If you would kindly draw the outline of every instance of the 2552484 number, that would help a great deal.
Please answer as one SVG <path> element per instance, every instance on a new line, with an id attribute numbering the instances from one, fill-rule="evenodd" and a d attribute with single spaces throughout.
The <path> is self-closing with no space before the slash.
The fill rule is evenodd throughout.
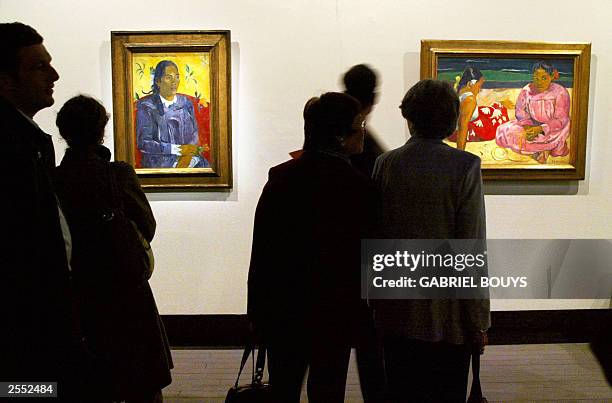
<path id="1" fill-rule="evenodd" d="M 53 382 L 0 382 L 0 397 L 17 397 L 21 396 L 26 397 L 53 397 L 57 396 L 57 383 Z"/>
<path id="2" fill-rule="evenodd" d="M 12 385 L 8 385 L 8 394 L 38 394 L 53 393 L 53 384 L 25 384 L 21 385 L 19 384 L 15 385 L 11 384 Z"/>

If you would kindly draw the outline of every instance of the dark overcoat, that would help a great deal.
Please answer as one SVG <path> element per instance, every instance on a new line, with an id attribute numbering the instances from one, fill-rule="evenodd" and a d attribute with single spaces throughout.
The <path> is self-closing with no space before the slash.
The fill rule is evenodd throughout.
<path id="1" fill-rule="evenodd" d="M 50 379 L 63 380 L 72 364 L 74 348 L 79 342 L 78 326 L 72 311 L 69 270 L 65 245 L 59 219 L 58 207 L 50 178 L 50 171 L 56 166 L 51 138 L 6 100 L 0 97 L 0 143 L 3 151 L 0 160 L 0 174 L 2 189 L 0 201 L 2 241 L 0 247 L 0 319 L 2 323 L 0 334 L 0 379 L 20 381 Z"/>
<path id="2" fill-rule="evenodd" d="M 371 180 L 352 166 L 347 158 L 329 153 L 305 151 L 300 158 L 290 160 L 271 169 L 256 210 L 248 287 L 248 313 L 251 320 L 265 333 L 273 333 L 280 329 L 293 329 L 304 334 L 316 332 L 329 338 L 338 336 L 347 340 L 354 329 L 363 302 L 360 297 L 360 240 L 368 236 L 375 210 L 376 196 Z"/>
<path id="3" fill-rule="evenodd" d="M 117 398 L 124 398 L 138 392 L 162 388 L 171 382 L 170 371 L 172 364 L 169 347 L 164 328 L 158 313 L 152 291 L 146 279 L 135 282 L 128 282 L 127 275 L 122 279 L 121 273 L 114 273 L 113 255 L 117 253 L 107 239 L 100 239 L 100 218 L 118 204 L 112 197 L 110 178 L 111 170 L 116 179 L 118 194 L 122 201 L 126 217 L 134 222 L 144 237 L 149 241 L 153 239 L 156 225 L 150 206 L 140 186 L 134 168 L 123 162 L 109 163 L 110 151 L 101 145 L 94 148 L 76 149 L 70 147 L 55 173 L 56 190 L 69 224 L 73 237 L 73 255 L 72 264 L 86 342 L 96 358 L 100 372 L 100 379 L 107 383 L 107 390 Z"/>

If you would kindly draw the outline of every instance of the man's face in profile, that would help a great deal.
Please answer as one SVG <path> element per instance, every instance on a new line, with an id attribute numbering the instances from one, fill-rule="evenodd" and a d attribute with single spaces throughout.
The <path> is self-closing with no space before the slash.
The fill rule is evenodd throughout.
<path id="1" fill-rule="evenodd" d="M 164 75 L 158 80 L 157 84 L 160 89 L 160 95 L 164 98 L 169 101 L 173 100 L 177 92 L 180 81 L 180 76 L 176 67 L 170 65 L 165 68 Z"/>
<path id="2" fill-rule="evenodd" d="M 54 82 L 58 80 L 59 76 L 56 70 L 51 66 L 51 57 L 45 48 L 42 44 L 38 44 L 22 48 L 17 54 L 18 62 L 16 74 L 10 76 L 9 85 L 9 91 L 11 100 L 22 112 L 31 117 L 40 110 L 50 106 L 54 104 L 53 93 Z"/>

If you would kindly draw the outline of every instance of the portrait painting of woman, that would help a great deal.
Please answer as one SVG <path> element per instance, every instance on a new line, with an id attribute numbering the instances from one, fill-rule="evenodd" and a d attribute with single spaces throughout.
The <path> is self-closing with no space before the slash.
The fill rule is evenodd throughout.
<path id="1" fill-rule="evenodd" d="M 197 191 L 203 189 L 232 189 L 231 93 L 231 36 L 229 30 L 210 30 L 184 31 L 111 31 L 113 97 L 114 160 L 127 162 L 134 168 L 143 188 L 152 191 L 176 190 L 181 191 Z"/>
<path id="2" fill-rule="evenodd" d="M 208 168 L 210 164 L 210 113 L 206 95 L 207 64 L 205 58 L 181 55 L 165 55 L 136 61 L 134 65 L 136 69 L 135 80 L 135 118 L 136 164 L 137 168 Z"/>

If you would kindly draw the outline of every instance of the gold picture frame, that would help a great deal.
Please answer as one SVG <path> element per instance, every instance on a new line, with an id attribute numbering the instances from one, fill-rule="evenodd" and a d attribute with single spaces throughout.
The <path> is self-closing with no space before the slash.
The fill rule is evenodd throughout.
<path id="1" fill-rule="evenodd" d="M 232 188 L 231 122 L 231 47 L 230 30 L 213 31 L 117 31 L 111 32 L 115 159 L 127 162 L 134 166 L 144 190 L 227 190 Z"/>
<path id="2" fill-rule="evenodd" d="M 591 43 L 559 43 L 465 40 L 421 40 L 420 70 L 421 79 L 432 78 L 452 82 L 464 97 L 472 96 L 477 100 L 472 116 L 467 111 L 462 131 L 459 123 L 457 132 L 444 141 L 452 146 L 459 147 L 482 157 L 483 179 L 490 180 L 583 180 L 585 171 Z M 484 79 L 465 81 L 473 76 L 476 69 Z M 540 75 L 548 80 L 548 85 L 536 83 Z M 474 89 L 463 87 L 469 83 Z M 466 103 L 466 108 L 474 108 Z"/>

